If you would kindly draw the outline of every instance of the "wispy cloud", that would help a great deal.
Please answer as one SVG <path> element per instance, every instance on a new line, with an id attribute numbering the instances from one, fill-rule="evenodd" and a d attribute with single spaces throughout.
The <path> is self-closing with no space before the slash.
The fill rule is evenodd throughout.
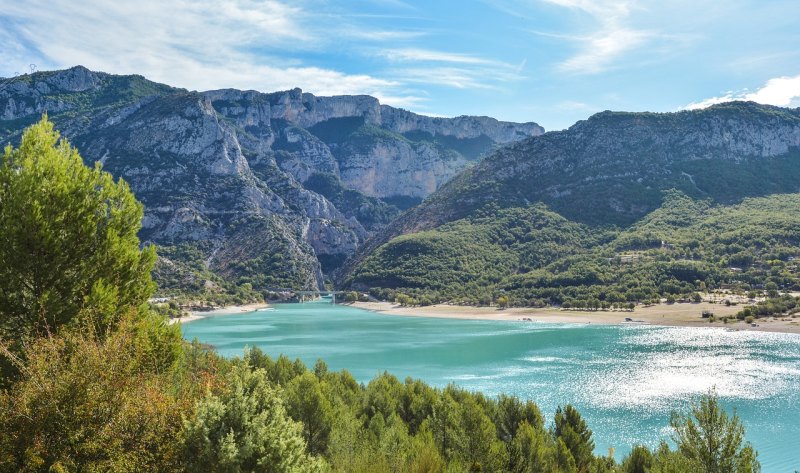
<path id="1" fill-rule="evenodd" d="M 378 42 L 397 41 L 411 40 L 421 38 L 428 34 L 423 31 L 397 30 L 382 30 L 370 29 L 348 28 L 344 28 L 341 34 L 351 38 Z"/>
<path id="2" fill-rule="evenodd" d="M 625 53 L 641 46 L 654 36 L 651 32 L 615 27 L 606 29 L 581 41 L 583 43 L 582 49 L 579 53 L 558 65 L 560 71 L 591 74 L 602 72 L 612 66 L 613 61 Z"/>
<path id="3" fill-rule="evenodd" d="M 398 0 L 372 0 L 373 9 L 364 9 L 357 13 L 381 17 L 363 21 L 352 10 L 324 2 L 295 2 L 287 0 L 173 0 L 146 0 L 109 2 L 105 0 L 84 0 L 78 5 L 72 0 L 0 0 L 0 38 L 6 46 L 0 49 L 0 58 L 10 72 L 35 61 L 41 69 L 62 68 L 80 64 L 95 70 L 121 74 L 141 74 L 152 80 L 196 90 L 205 90 L 229 87 L 265 91 L 283 90 L 296 87 L 319 95 L 366 94 L 375 96 L 383 103 L 424 112 L 431 101 L 426 88 L 483 89 L 496 88 L 504 83 L 521 80 L 524 62 L 516 65 L 467 53 L 439 51 L 417 46 L 432 32 L 419 24 L 398 22 L 393 14 L 419 13 L 415 7 Z M 337 69 L 319 57 L 332 50 L 362 58 L 373 67 L 356 73 Z"/>
<path id="4" fill-rule="evenodd" d="M 514 71 L 491 70 L 482 68 L 471 68 L 440 66 L 433 67 L 410 67 L 396 70 L 392 72 L 393 76 L 406 83 L 433 84 L 460 89 L 489 89 L 498 90 L 505 83 L 521 80 L 523 76 Z"/>
<path id="5" fill-rule="evenodd" d="M 796 76 L 787 76 L 774 78 L 767 81 L 765 85 L 755 91 L 742 90 L 740 91 L 730 91 L 718 96 L 713 97 L 700 101 L 691 103 L 683 107 L 684 110 L 693 110 L 705 108 L 716 104 L 738 100 L 752 101 L 764 104 L 787 107 L 800 107 L 800 75 Z"/>
<path id="6" fill-rule="evenodd" d="M 385 58 L 394 63 L 405 65 L 391 70 L 392 76 L 403 82 L 409 83 L 432 84 L 461 89 L 497 89 L 504 83 L 519 81 L 526 78 L 522 73 L 526 63 L 525 59 L 518 64 L 514 64 L 482 57 L 477 55 L 416 48 L 398 48 L 378 51 L 377 55 Z"/>
<path id="7" fill-rule="evenodd" d="M 587 34 L 579 35 L 562 35 L 552 34 L 548 36 L 559 37 L 578 44 L 579 52 L 558 64 L 557 68 L 560 72 L 583 74 L 594 74 L 602 72 L 614 66 L 615 61 L 627 53 L 643 46 L 653 39 L 659 36 L 657 32 L 645 29 L 637 29 L 627 24 L 632 11 L 636 10 L 636 4 L 631 0 L 541 0 L 546 3 L 566 8 L 591 17 L 598 25 L 597 29 Z M 539 31 L 535 33 L 548 35 Z"/>
<path id="8" fill-rule="evenodd" d="M 21 2 L 1 0 L 0 20 L 6 28 L 0 38 L 14 38 L 13 48 L 1 47 L 4 64 L 36 62 L 42 68 L 58 68 L 81 64 L 93 69 L 116 73 L 137 73 L 158 81 L 198 90 L 228 87 L 245 88 L 269 91 L 299 87 L 319 95 L 368 94 L 384 97 L 384 102 L 405 105 L 422 102 L 423 98 L 401 93 L 400 82 L 366 74 L 355 74 L 304 64 L 301 60 L 284 58 L 300 51 L 317 50 L 329 39 L 319 28 L 311 27 L 317 17 L 299 7 L 275 0 L 209 0 L 204 2 L 147 0 L 111 2 L 103 0 L 83 0 L 79 5 L 71 0 L 32 0 Z M 402 33 L 369 29 L 349 28 L 351 34 L 362 34 L 378 41 L 401 37 Z"/>
<path id="9" fill-rule="evenodd" d="M 395 75 L 402 78 L 403 82 L 422 84 L 435 84 L 460 89 L 483 89 L 492 88 L 491 85 L 483 81 L 479 74 L 474 71 L 475 70 L 453 67 L 421 67 L 417 68 L 407 68 L 395 71 Z"/>
<path id="10" fill-rule="evenodd" d="M 490 65 L 503 64 L 499 62 L 467 54 L 445 52 L 425 49 L 411 48 L 405 48 L 403 49 L 388 49 L 380 52 L 379 54 L 393 61 L 414 61 L 437 62 L 484 65 Z"/>
<path id="11" fill-rule="evenodd" d="M 571 100 L 565 100 L 556 104 L 555 108 L 566 111 L 591 111 L 595 109 L 595 107 L 583 102 Z"/>

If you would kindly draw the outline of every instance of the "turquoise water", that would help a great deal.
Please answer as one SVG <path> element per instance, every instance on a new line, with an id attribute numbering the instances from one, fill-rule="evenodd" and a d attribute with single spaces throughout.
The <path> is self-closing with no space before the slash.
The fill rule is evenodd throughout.
<path id="1" fill-rule="evenodd" d="M 211 317 L 183 325 L 184 337 L 212 344 L 223 356 L 240 356 L 245 346 L 258 346 L 271 355 L 285 354 L 311 365 L 320 357 L 334 370 L 346 369 L 364 383 L 385 370 L 401 378 L 412 376 L 439 387 L 452 383 L 491 395 L 504 392 L 536 401 L 549 419 L 558 404 L 572 403 L 580 409 L 595 433 L 598 454 L 614 446 L 618 458 L 637 442 L 653 446 L 668 435 L 667 423 L 671 410 L 684 410 L 693 398 L 715 387 L 727 408 L 735 408 L 747 428 L 747 437 L 758 450 L 764 473 L 800 470 L 800 335 L 727 331 L 722 329 L 556 324 L 508 321 L 477 321 L 389 316 L 327 303 L 275 304 L 275 310 Z"/>

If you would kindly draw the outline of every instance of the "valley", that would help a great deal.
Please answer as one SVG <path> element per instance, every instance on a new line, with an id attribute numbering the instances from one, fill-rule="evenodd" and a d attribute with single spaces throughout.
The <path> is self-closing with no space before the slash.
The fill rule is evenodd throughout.
<path id="1" fill-rule="evenodd" d="M 616 0 L 513 0 L 468 2 L 268 0 L 0 1 L 0 473 L 781 473 L 800 470 L 800 71 L 798 67 L 800 2 L 790 0 L 715 2 Z"/>

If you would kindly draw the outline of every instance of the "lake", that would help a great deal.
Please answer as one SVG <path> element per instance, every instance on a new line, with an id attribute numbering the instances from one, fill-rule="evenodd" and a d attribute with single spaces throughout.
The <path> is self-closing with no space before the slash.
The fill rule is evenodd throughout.
<path id="1" fill-rule="evenodd" d="M 535 401 L 550 420 L 557 406 L 570 403 L 578 407 L 594 432 L 598 453 L 606 453 L 613 446 L 619 459 L 635 442 L 653 446 L 670 433 L 667 426 L 670 411 L 685 410 L 692 400 L 714 387 L 728 409 L 735 409 L 747 428 L 747 436 L 759 453 L 764 473 L 800 470 L 800 335 L 738 331 L 721 329 L 565 324 L 506 321 L 482 321 L 390 316 L 324 302 L 300 304 L 275 304 L 274 310 L 209 317 L 183 325 L 183 336 L 213 345 L 222 356 L 241 356 L 244 346 L 257 346 L 272 356 L 282 354 L 303 360 L 310 367 L 320 357 L 334 370 L 347 369 L 362 383 L 387 370 L 401 379 L 410 376 L 440 387 L 452 383 L 490 395 L 506 393 Z"/>

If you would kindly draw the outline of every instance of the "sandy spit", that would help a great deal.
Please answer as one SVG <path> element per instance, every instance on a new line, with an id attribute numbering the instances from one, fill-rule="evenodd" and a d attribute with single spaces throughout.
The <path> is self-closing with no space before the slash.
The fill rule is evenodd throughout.
<path id="1" fill-rule="evenodd" d="M 711 323 L 700 315 L 705 310 L 712 311 L 717 318 L 735 315 L 742 307 L 708 303 L 687 303 L 661 304 L 645 307 L 639 306 L 633 311 L 579 311 L 550 308 L 508 308 L 460 306 L 444 304 L 421 307 L 402 307 L 397 304 L 388 302 L 357 302 L 351 304 L 355 307 L 387 315 L 427 317 L 478 320 L 500 320 L 521 321 L 525 319 L 538 322 L 624 325 L 626 317 L 648 325 L 691 327 L 712 327 L 742 330 L 793 333 L 800 334 L 800 318 L 793 319 L 789 317 L 771 318 L 763 318 L 756 321 L 757 327 L 741 322 L 731 322 L 727 324 L 720 321 Z"/>
<path id="2" fill-rule="evenodd" d="M 178 318 L 170 319 L 169 324 L 179 323 L 184 324 L 212 316 L 224 315 L 228 315 L 251 312 L 261 309 L 269 307 L 269 305 L 264 303 L 254 303 L 245 305 L 229 306 L 208 311 L 198 311 L 190 312 L 190 315 Z"/>

